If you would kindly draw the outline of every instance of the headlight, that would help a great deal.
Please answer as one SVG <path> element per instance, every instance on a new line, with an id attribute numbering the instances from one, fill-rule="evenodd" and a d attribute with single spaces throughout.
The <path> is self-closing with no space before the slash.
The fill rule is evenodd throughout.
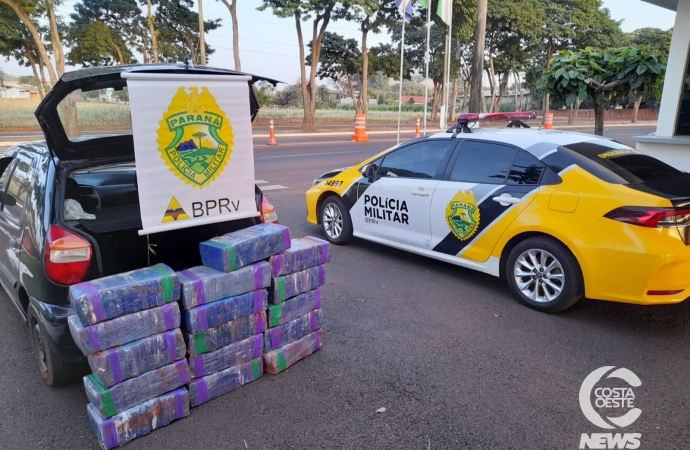
<path id="1" fill-rule="evenodd" d="M 324 180 L 323 178 L 317 178 L 313 180 L 312 188 L 314 186 L 315 186 Z"/>

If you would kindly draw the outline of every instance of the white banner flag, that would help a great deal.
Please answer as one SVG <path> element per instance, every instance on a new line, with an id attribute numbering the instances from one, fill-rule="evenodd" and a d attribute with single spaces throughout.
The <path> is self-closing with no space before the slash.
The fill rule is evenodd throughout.
<path id="1" fill-rule="evenodd" d="M 128 85 L 131 110 L 138 188 L 143 229 L 138 232 L 142 235 L 194 226 L 258 216 L 255 198 L 254 158 L 249 99 L 249 77 L 242 76 L 123 73 Z"/>

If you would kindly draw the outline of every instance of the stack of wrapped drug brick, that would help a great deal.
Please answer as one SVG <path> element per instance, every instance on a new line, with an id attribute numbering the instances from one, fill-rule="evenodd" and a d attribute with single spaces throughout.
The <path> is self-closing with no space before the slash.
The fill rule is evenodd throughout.
<path id="1" fill-rule="evenodd" d="M 68 318 L 69 328 L 76 344 L 87 357 L 93 373 L 83 378 L 88 399 L 87 414 L 100 445 L 106 450 L 119 446 L 179 419 L 189 415 L 189 394 L 184 386 L 191 380 L 185 356 L 186 348 L 180 328 L 180 311 L 177 302 L 180 297 L 180 284 L 174 271 L 162 263 L 154 266 L 75 285 L 70 288 L 70 301 L 76 314 Z"/>
<path id="2" fill-rule="evenodd" d="M 263 333 L 266 328 L 267 289 L 271 281 L 271 269 L 269 264 L 263 260 L 274 254 L 290 248 L 289 228 L 275 224 L 262 224 L 215 238 L 200 244 L 203 266 L 179 272 L 182 289 L 184 335 L 188 345 L 189 355 L 189 365 L 193 379 L 189 385 L 191 405 L 195 407 L 231 391 L 260 377 L 263 373 L 262 359 Z"/>
<path id="3" fill-rule="evenodd" d="M 277 374 L 320 349 L 322 340 L 321 319 L 321 287 L 325 282 L 324 264 L 330 261 L 330 248 L 328 242 L 312 237 L 293 239 L 291 248 L 283 253 L 272 256 L 269 261 L 271 265 L 273 277 L 268 314 L 268 327 L 264 336 L 264 370 L 271 374 Z"/>

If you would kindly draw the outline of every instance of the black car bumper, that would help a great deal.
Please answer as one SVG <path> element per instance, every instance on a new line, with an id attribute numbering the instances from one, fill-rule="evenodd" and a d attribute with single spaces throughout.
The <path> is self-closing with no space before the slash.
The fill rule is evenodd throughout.
<path id="1" fill-rule="evenodd" d="M 34 298 L 30 298 L 31 306 L 33 306 L 38 313 L 38 317 L 42 324 L 44 329 L 50 340 L 50 344 L 63 360 L 72 363 L 77 363 L 85 361 L 85 356 L 79 349 L 74 342 L 69 330 L 67 320 L 68 316 L 74 314 L 74 311 L 70 305 L 55 305 L 42 302 Z"/>

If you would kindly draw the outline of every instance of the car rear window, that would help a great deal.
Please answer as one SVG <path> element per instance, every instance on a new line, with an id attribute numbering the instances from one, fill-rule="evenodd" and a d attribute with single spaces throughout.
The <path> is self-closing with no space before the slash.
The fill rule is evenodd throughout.
<path id="1" fill-rule="evenodd" d="M 679 176 L 682 172 L 663 162 L 625 145 L 614 141 L 602 141 L 585 142 L 567 145 L 565 148 L 578 156 L 578 164 L 585 169 L 608 182 L 619 184 L 629 184 L 649 182 Z"/>

